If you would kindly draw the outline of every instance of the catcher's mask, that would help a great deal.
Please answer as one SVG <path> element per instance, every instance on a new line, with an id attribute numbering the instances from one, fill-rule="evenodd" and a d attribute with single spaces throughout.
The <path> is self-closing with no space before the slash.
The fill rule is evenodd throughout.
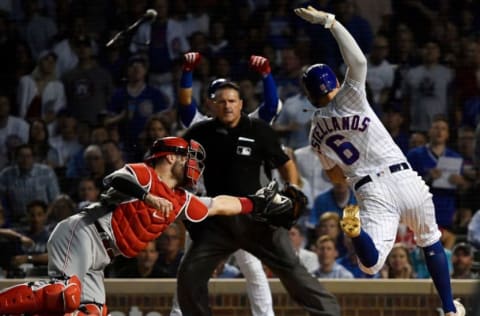
<path id="1" fill-rule="evenodd" d="M 153 160 L 173 153 L 179 155 L 186 156 L 187 160 L 185 164 L 185 177 L 187 181 L 186 185 L 189 187 L 194 188 L 202 174 L 204 169 L 204 164 L 203 162 L 206 156 L 205 151 L 202 145 L 194 140 L 187 141 L 180 137 L 164 137 L 154 141 L 145 160 L 146 162 L 150 162 Z"/>

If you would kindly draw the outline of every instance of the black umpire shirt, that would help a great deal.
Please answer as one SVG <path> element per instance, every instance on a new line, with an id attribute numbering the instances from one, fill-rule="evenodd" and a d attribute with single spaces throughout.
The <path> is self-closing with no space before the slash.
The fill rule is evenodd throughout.
<path id="1" fill-rule="evenodd" d="M 235 196 L 242 196 L 255 193 L 260 187 L 260 166 L 264 163 L 275 168 L 286 163 L 290 159 L 283 151 L 278 137 L 274 131 L 268 124 L 261 120 L 242 115 L 239 124 L 233 128 L 227 127 L 216 119 L 206 120 L 193 125 L 184 135 L 184 139 L 194 139 L 204 147 L 206 152 L 204 179 L 207 195 L 212 197 L 221 194 L 227 194 Z"/>

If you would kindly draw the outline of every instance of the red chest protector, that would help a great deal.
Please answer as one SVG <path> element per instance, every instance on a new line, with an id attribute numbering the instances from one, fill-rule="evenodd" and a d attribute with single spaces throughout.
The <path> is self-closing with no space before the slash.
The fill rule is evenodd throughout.
<path id="1" fill-rule="evenodd" d="M 135 199 L 121 203 L 114 209 L 112 217 L 112 226 L 117 246 L 121 253 L 127 257 L 133 257 L 146 247 L 147 243 L 159 237 L 162 232 L 168 227 L 183 210 L 186 210 L 187 218 L 196 221 L 202 221 L 208 214 L 208 208 L 190 193 L 182 189 L 171 189 L 160 179 L 152 168 L 143 163 L 128 164 L 124 167 L 134 174 L 139 184 L 152 194 L 169 200 L 173 205 L 173 210 L 168 217 L 164 217 L 162 212 L 150 207 L 142 201 Z"/>

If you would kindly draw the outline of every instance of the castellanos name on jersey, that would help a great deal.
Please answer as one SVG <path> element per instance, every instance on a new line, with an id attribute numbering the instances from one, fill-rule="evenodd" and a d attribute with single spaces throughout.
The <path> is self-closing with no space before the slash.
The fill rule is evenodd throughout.
<path id="1" fill-rule="evenodd" d="M 312 128 L 310 134 L 310 141 L 312 148 L 336 163 L 342 168 L 346 176 L 351 177 L 363 176 L 376 171 L 391 164 L 405 161 L 404 155 L 394 142 L 385 128 L 368 103 L 364 90 L 357 82 L 348 79 L 342 85 L 334 99 L 325 107 L 316 110 L 312 120 Z"/>

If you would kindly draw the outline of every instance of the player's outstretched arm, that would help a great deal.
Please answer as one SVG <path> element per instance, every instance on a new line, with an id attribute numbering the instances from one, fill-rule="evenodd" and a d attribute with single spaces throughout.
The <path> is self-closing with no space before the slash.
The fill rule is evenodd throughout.
<path id="1" fill-rule="evenodd" d="M 366 58 L 355 40 L 342 24 L 336 20 L 334 15 L 332 14 L 317 10 L 311 6 L 306 7 L 308 8 L 298 8 L 293 11 L 303 19 L 311 23 L 324 25 L 324 27 L 330 29 L 339 46 L 342 56 L 347 67 L 347 71 L 346 76 L 362 84 L 365 84 L 367 69 L 367 62 Z"/>
<path id="2" fill-rule="evenodd" d="M 264 102 L 259 106 L 258 110 L 254 112 L 259 118 L 270 124 L 271 124 L 274 119 L 281 109 L 281 102 L 278 97 L 276 84 L 271 73 L 271 69 L 270 64 L 268 59 L 262 56 L 253 55 L 250 57 L 249 64 L 250 68 L 262 75 Z"/>
<path id="3" fill-rule="evenodd" d="M 232 196 L 224 195 L 220 195 L 212 198 L 211 203 L 208 208 L 208 216 L 221 215 L 225 215 L 229 216 L 234 215 L 241 214 L 243 209 L 243 213 L 251 212 L 253 206 L 252 201 L 244 200 L 242 205 L 242 199 L 248 199 L 246 198 L 240 198 Z"/>
<path id="4" fill-rule="evenodd" d="M 180 119 L 183 125 L 188 127 L 191 123 L 197 111 L 197 106 L 196 102 L 192 99 L 193 72 L 194 68 L 199 64 L 201 59 L 201 55 L 197 52 L 189 52 L 184 55 L 183 69 L 180 81 L 180 86 L 178 91 L 179 113 Z"/>

